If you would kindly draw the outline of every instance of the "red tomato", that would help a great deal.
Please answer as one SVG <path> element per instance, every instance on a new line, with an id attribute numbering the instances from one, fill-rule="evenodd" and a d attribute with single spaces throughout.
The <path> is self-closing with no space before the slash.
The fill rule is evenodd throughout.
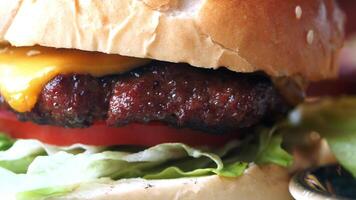
<path id="1" fill-rule="evenodd" d="M 222 136 L 212 135 L 201 132 L 188 129 L 178 129 L 157 123 L 143 124 L 132 124 L 118 128 L 106 126 L 104 123 L 97 123 L 91 127 L 82 129 L 76 128 L 73 129 L 53 126 L 39 125 L 29 122 L 22 122 L 17 120 L 15 115 L 7 111 L 0 111 L 0 130 L 10 135 L 15 138 L 30 139 L 37 139 L 48 144 L 51 144 L 61 146 L 66 146 L 77 143 L 100 146 L 117 145 L 126 145 L 153 146 L 161 143 L 174 142 L 179 142 L 190 145 L 195 146 L 207 145 L 212 146 L 221 146 L 236 136 L 229 135 Z"/>

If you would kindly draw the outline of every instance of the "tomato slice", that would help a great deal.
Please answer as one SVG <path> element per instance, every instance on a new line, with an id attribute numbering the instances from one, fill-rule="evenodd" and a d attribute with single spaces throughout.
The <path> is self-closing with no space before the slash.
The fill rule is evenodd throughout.
<path id="1" fill-rule="evenodd" d="M 222 136 L 213 135 L 188 129 L 178 129 L 158 123 L 140 124 L 130 124 L 126 126 L 117 128 L 106 126 L 104 122 L 98 122 L 88 128 L 66 128 L 54 126 L 42 125 L 38 125 L 31 122 L 24 122 L 18 121 L 15 115 L 7 111 L 0 110 L 0 130 L 15 138 L 28 139 L 37 139 L 45 143 L 60 146 L 66 146 L 78 143 L 89 145 L 103 146 L 116 145 L 127 145 L 148 146 L 152 146 L 163 143 L 174 142 L 179 142 L 190 145 L 195 146 L 207 145 L 212 146 L 220 146 L 225 144 L 231 139 L 236 138 L 236 134 L 233 134 Z"/>

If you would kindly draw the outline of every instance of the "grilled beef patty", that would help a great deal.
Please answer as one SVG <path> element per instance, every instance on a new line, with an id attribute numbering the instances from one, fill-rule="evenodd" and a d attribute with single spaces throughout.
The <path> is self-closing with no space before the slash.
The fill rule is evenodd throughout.
<path id="1" fill-rule="evenodd" d="M 123 74 L 97 78 L 89 75 L 72 74 L 68 75 L 58 75 L 44 87 L 32 112 L 18 113 L 19 120 L 32 121 L 39 124 L 47 124 L 74 128 L 90 126 L 94 121 L 104 121 L 111 126 L 121 126 L 133 122 L 145 123 L 153 121 L 159 121 L 177 127 L 186 127 L 216 133 L 223 133 L 252 127 L 259 123 L 273 120 L 277 116 L 285 114 L 290 107 L 274 86 L 268 77 L 261 74 L 249 74 L 232 72 L 225 69 L 213 70 L 196 68 L 185 64 L 178 64 L 163 62 L 153 62 L 148 65 Z M 3 107 L 10 109 L 3 100 L 2 101 Z"/>

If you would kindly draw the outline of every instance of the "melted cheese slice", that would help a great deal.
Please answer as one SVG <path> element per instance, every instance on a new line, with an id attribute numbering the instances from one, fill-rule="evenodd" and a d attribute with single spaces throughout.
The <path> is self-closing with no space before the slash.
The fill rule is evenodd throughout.
<path id="1" fill-rule="evenodd" d="M 8 104 L 15 110 L 19 112 L 23 112 L 30 111 L 36 103 L 39 95 L 45 85 L 57 75 L 74 73 L 83 74 L 89 74 L 98 77 L 113 74 L 122 73 L 136 67 L 141 66 L 149 62 L 149 60 L 145 59 L 134 58 L 117 55 L 111 55 L 102 53 L 88 52 L 76 50 L 48 48 L 44 47 L 7 47 L 0 48 L 0 92 Z"/>

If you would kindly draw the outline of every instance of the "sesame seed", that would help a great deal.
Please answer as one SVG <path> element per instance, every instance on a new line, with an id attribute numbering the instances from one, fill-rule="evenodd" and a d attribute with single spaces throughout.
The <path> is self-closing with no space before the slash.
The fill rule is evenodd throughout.
<path id="1" fill-rule="evenodd" d="M 307 42 L 310 46 L 313 42 L 314 40 L 314 31 L 313 30 L 309 30 L 307 34 Z"/>
<path id="2" fill-rule="evenodd" d="M 302 8 L 299 6 L 298 5 L 295 9 L 296 18 L 299 19 L 301 19 L 302 15 Z"/>
<path id="3" fill-rule="evenodd" d="M 34 56 L 41 54 L 41 52 L 37 50 L 32 50 L 28 51 L 26 55 L 29 57 Z"/>

